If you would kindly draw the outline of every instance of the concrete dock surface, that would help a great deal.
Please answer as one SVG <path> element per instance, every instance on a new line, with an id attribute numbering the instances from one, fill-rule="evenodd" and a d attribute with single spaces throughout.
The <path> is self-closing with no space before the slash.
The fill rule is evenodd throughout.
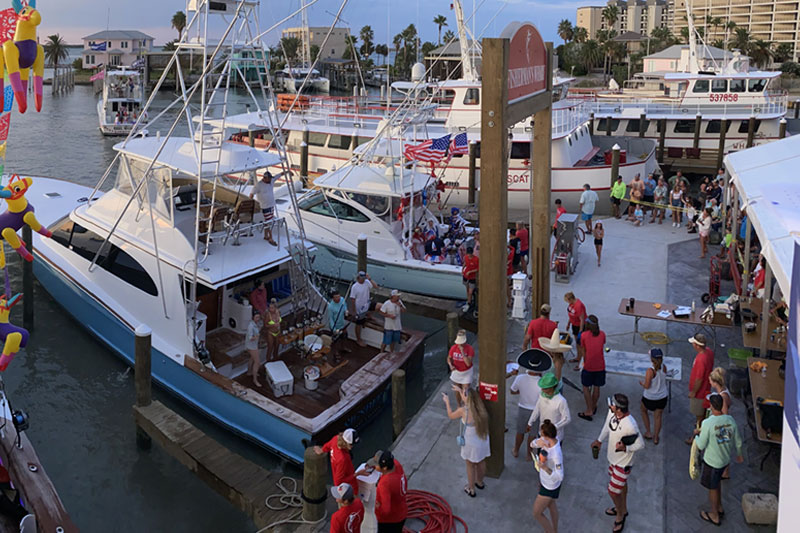
<path id="1" fill-rule="evenodd" d="M 773 452 L 760 471 L 761 460 L 769 449 L 756 440 L 746 421 L 746 407 L 738 390 L 747 383 L 746 373 L 728 372 L 729 386 L 734 396 L 732 411 L 744 440 L 744 463 L 731 466 L 731 479 L 723 482 L 723 506 L 726 512 L 721 529 L 700 519 L 699 512 L 708 509 L 708 491 L 688 477 L 689 446 L 683 442 L 690 434 L 695 420 L 688 410 L 688 383 L 694 352 L 687 340 L 694 332 L 692 326 L 642 319 L 639 331 L 664 331 L 671 339 L 666 355 L 682 359 L 682 381 L 672 384 L 672 411 L 666 411 L 659 446 L 649 440 L 637 454 L 629 482 L 627 532 L 774 531 L 774 527 L 746 525 L 740 503 L 744 492 L 778 492 L 779 453 Z M 699 259 L 700 245 L 696 234 L 687 234 L 685 227 L 673 228 L 670 221 L 636 227 L 627 221 L 603 218 L 605 232 L 602 266 L 598 267 L 591 236 L 580 248 L 578 270 L 569 284 L 551 283 L 551 317 L 564 330 L 567 317 L 563 294 L 570 290 L 585 303 L 588 313 L 597 315 L 609 348 L 645 354 L 649 347 L 640 337 L 633 343 L 633 318 L 617 314 L 621 297 L 633 297 L 640 300 L 702 306 L 700 296 L 708 290 L 709 258 Z M 505 468 L 499 479 L 487 478 L 485 490 L 478 490 L 475 499 L 465 494 L 466 472 L 456 440 L 460 423 L 448 420 L 440 392 L 450 392 L 450 382 L 445 381 L 395 443 L 394 452 L 409 477 L 409 488 L 429 491 L 442 495 L 473 532 L 541 531 L 532 514 L 532 505 L 539 488 L 538 475 L 530 462 L 512 456 L 518 396 L 507 395 L 505 450 Z M 606 442 L 597 461 L 592 458 L 589 444 L 599 435 L 605 417 L 604 398 L 620 391 L 628 396 L 640 431 L 644 432 L 639 407 L 642 389 L 637 378 L 608 373 L 597 416 L 590 423 L 577 417 L 577 413 L 585 409 L 582 393 L 565 384 L 563 392 L 569 403 L 573 421 L 567 426 L 563 445 L 565 477 L 558 502 L 560 531 L 612 531 L 614 518 L 604 515 L 604 510 L 612 505 L 607 490 Z M 737 327 L 717 329 L 716 366 L 729 367 L 727 347 L 741 347 L 741 330 Z M 508 359 L 513 360 L 520 351 L 526 321 L 508 319 Z M 564 378 L 580 387 L 580 375 L 569 362 L 564 368 Z M 732 293 L 732 283 L 723 281 L 722 295 Z M 717 253 L 719 246 L 709 246 L 709 253 Z"/>

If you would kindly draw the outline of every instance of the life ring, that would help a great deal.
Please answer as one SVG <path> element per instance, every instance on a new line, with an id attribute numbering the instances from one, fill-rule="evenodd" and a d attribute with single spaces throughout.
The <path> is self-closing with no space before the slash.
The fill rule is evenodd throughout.
<path id="1" fill-rule="evenodd" d="M 231 329 L 236 329 L 237 324 L 236 320 L 232 317 L 230 317 L 228 322 Z"/>

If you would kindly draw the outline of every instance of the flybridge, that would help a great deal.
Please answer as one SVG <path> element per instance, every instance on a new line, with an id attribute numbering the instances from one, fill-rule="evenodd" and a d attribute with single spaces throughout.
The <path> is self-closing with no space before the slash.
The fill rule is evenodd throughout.
<path id="1" fill-rule="evenodd" d="M 535 66 L 528 66 L 520 68 L 509 69 L 508 82 L 509 89 L 514 89 L 518 87 L 522 87 L 530 84 L 544 81 L 545 77 L 546 69 L 544 65 L 539 65 Z"/>

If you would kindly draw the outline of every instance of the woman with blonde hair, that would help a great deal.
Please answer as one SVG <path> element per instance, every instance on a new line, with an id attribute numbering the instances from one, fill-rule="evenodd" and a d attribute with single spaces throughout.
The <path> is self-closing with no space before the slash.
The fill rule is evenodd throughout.
<path id="1" fill-rule="evenodd" d="M 453 389 L 460 397 L 463 405 L 454 410 L 451 409 L 448 393 L 442 393 L 442 397 L 446 407 L 449 419 L 461 419 L 461 431 L 458 439 L 461 450 L 461 457 L 465 460 L 468 482 L 463 491 L 470 497 L 476 497 L 475 489 L 485 489 L 484 480 L 486 469 L 485 459 L 490 456 L 490 448 L 488 424 L 488 414 L 482 400 L 475 389 L 469 388 L 466 393 L 460 388 L 454 385 Z"/>

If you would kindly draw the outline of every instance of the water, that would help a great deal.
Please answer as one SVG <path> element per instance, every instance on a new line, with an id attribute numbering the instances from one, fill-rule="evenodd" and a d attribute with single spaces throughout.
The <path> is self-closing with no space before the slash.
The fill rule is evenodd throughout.
<path id="1" fill-rule="evenodd" d="M 26 410 L 31 420 L 29 436 L 73 520 L 82 531 L 122 533 L 148 531 L 192 532 L 255 531 L 252 522 L 155 444 L 149 452 L 137 451 L 131 407 L 135 400 L 133 372 L 112 353 L 82 329 L 37 283 L 35 289 L 35 328 L 28 343 L 3 375 L 14 408 Z M 78 86 L 69 94 L 53 97 L 46 91 L 43 112 L 13 113 L 7 153 L 6 172 L 58 177 L 93 186 L 114 157 L 113 147 L 120 139 L 104 138 L 97 129 L 96 100 L 90 87 Z M 436 387 L 446 369 L 443 352 L 447 334 L 441 322 L 410 316 L 404 318 L 405 325 L 429 333 L 423 374 L 408 382 L 408 411 L 415 412 Z M 156 387 L 153 395 L 230 448 L 265 467 L 300 476 L 300 471 L 273 455 L 230 434 Z M 388 410 L 367 429 L 355 451 L 357 461 L 366 459 L 377 449 L 391 444 L 391 414 Z M 21 271 L 18 256 L 7 249 L 13 288 L 21 290 Z M 22 324 L 21 305 L 13 310 L 12 322 Z M 162 109 L 168 100 L 162 98 L 156 102 Z"/>

